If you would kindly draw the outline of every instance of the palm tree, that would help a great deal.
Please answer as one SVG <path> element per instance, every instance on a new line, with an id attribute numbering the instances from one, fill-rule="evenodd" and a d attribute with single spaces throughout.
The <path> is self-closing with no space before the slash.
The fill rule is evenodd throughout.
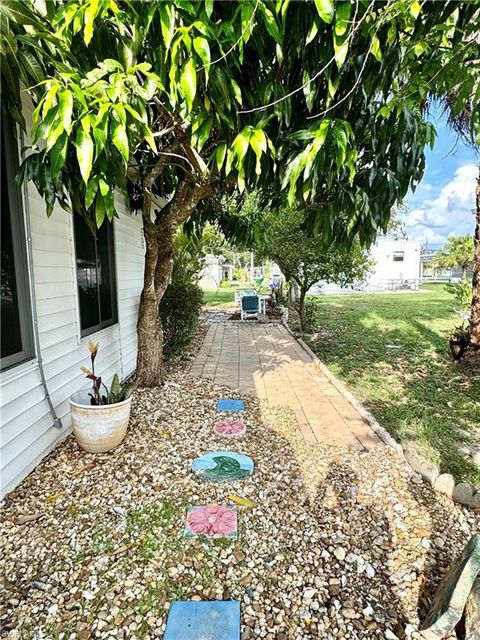
<path id="1" fill-rule="evenodd" d="M 474 240 L 472 236 L 461 236 L 453 237 L 448 240 L 443 250 L 436 256 L 435 263 L 440 267 L 451 268 L 460 267 L 462 270 L 462 278 L 466 280 L 468 267 L 473 264 L 474 256 Z"/>

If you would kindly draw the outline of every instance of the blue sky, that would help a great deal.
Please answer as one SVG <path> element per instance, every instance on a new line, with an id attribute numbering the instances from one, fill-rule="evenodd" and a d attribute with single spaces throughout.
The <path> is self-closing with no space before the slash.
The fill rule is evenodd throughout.
<path id="1" fill-rule="evenodd" d="M 437 127 L 437 140 L 433 151 L 428 149 L 426 153 L 426 169 L 423 179 L 414 193 L 410 193 L 407 199 L 408 211 L 405 221 L 406 230 L 409 239 L 428 243 L 429 248 L 443 246 L 449 236 L 471 234 L 474 228 L 474 217 L 471 213 L 475 203 L 475 190 L 478 165 L 474 150 L 464 145 L 451 131 L 438 110 L 433 110 L 429 118 Z"/>

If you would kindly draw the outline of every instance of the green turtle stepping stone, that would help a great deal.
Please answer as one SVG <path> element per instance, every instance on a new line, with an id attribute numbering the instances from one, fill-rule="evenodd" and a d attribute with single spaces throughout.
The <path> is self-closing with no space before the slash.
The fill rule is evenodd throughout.
<path id="1" fill-rule="evenodd" d="M 213 482 L 225 482 L 232 481 L 247 477 L 253 472 L 254 466 L 253 460 L 248 456 L 231 451 L 217 451 L 200 456 L 192 464 L 192 471 L 201 479 Z"/>
<path id="2" fill-rule="evenodd" d="M 442 579 L 436 593 L 432 608 L 421 628 L 424 639 L 439 640 L 450 635 L 462 617 L 466 603 L 476 579 L 480 572 L 480 535 L 474 535 L 467 544 L 459 558 L 454 561 Z"/>
<path id="3" fill-rule="evenodd" d="M 240 640 L 240 603 L 236 601 L 178 601 L 171 604 L 164 636 L 164 640 Z"/>
<path id="4" fill-rule="evenodd" d="M 243 400 L 235 399 L 221 399 L 217 401 L 216 409 L 220 412 L 240 412 L 245 410 L 245 404 Z"/>
<path id="5" fill-rule="evenodd" d="M 193 538 L 201 536 L 220 538 L 220 537 L 233 539 L 237 539 L 237 514 L 236 507 L 213 504 L 188 507 L 184 533 L 184 538 Z"/>

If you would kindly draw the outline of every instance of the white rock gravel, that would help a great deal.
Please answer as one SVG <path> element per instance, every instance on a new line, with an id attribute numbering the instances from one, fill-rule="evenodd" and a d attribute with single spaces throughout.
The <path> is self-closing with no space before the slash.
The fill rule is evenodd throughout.
<path id="1" fill-rule="evenodd" d="M 480 514 L 463 509 L 433 490 L 410 471 L 403 458 L 381 447 L 360 455 L 327 445 L 306 446 L 289 409 L 269 408 L 246 396 L 247 434 L 236 441 L 226 440 L 214 434 L 215 404 L 220 396 L 241 397 L 208 381 L 188 378 L 185 362 L 173 368 L 164 387 L 136 392 L 128 436 L 119 448 L 108 456 L 83 453 L 71 437 L 55 449 L 16 490 L 4 500 L 2 512 L 1 561 L 5 578 L 0 615 L 1 638 L 136 638 L 145 640 L 163 637 L 169 603 L 175 599 L 240 599 L 242 612 L 242 639 L 259 638 L 270 640 L 418 638 L 418 623 L 443 572 L 473 533 L 480 530 Z M 255 508 L 238 507 L 240 536 L 238 541 L 184 540 L 182 534 L 187 504 L 227 502 L 232 494 L 255 501 Z M 189 470 L 194 457 L 212 450 L 232 448 L 253 457 L 256 467 L 251 478 L 226 485 L 201 484 Z M 15 524 L 20 515 L 44 514 L 29 522 Z"/>

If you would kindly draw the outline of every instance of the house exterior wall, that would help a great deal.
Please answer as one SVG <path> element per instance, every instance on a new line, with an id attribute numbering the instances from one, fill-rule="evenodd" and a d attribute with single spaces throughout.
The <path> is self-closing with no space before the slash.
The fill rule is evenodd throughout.
<path id="1" fill-rule="evenodd" d="M 369 279 L 370 283 L 375 284 L 392 280 L 418 280 L 420 276 L 420 257 L 421 247 L 420 243 L 404 240 L 397 240 L 386 238 L 378 241 L 371 249 L 371 257 L 375 261 L 375 265 Z M 393 257 L 395 253 L 403 253 L 403 261 L 394 261 Z"/>
<path id="2" fill-rule="evenodd" d="M 58 442 L 70 433 L 69 396 L 87 384 L 79 366 L 89 364 L 88 341 L 92 339 L 100 344 L 97 367 L 107 381 L 116 371 L 123 378 L 134 372 L 137 346 L 136 329 L 137 313 L 143 278 L 144 252 L 141 220 L 128 213 L 123 202 L 117 197 L 117 211 L 121 217 L 114 222 L 115 268 L 116 273 L 118 320 L 116 324 L 83 338 L 81 337 L 77 287 L 72 216 L 58 207 L 49 220 L 46 216 L 45 205 L 35 188 L 29 183 L 23 203 L 24 216 L 29 216 L 31 229 L 31 244 L 40 347 L 34 358 L 2 372 L 0 386 L 1 427 L 0 432 L 0 490 L 2 496 L 16 486 Z M 45 375 L 52 402 L 63 425 L 61 429 L 54 426 L 41 381 L 38 360 L 42 356 Z"/>

